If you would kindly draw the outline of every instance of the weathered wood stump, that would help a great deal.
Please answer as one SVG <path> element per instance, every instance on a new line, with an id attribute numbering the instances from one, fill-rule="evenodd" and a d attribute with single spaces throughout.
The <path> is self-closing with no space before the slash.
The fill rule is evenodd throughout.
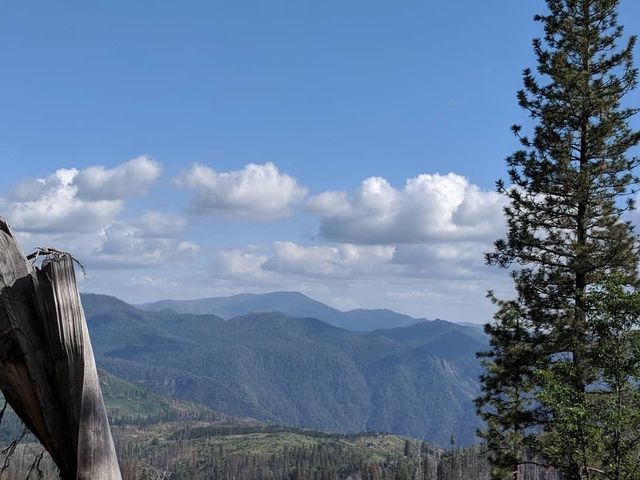
<path id="1" fill-rule="evenodd" d="M 11 406 L 48 452 L 59 468 L 62 480 L 120 480 L 121 476 L 100 387 L 92 348 L 76 282 L 73 260 L 69 254 L 61 253 L 46 256 L 41 268 L 34 268 L 24 256 L 6 222 L 0 217 L 0 389 Z"/>

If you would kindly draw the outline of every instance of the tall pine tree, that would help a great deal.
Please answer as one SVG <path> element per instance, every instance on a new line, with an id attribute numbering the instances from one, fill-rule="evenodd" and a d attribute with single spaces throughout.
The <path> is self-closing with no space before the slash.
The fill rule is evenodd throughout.
<path id="1" fill-rule="evenodd" d="M 618 0 L 546 0 L 548 14 L 534 17 L 544 25 L 544 37 L 533 42 L 538 65 L 535 73 L 527 68 L 523 73 L 524 87 L 518 94 L 519 105 L 528 112 L 535 126 L 531 136 L 524 135 L 520 126 L 512 127 L 523 148 L 507 158 L 510 183 L 497 182 L 498 190 L 510 200 L 505 212 L 508 225 L 507 237 L 496 241 L 494 251 L 486 256 L 489 264 L 511 269 L 517 297 L 511 301 L 494 300 L 499 306 L 494 323 L 486 327 L 492 347 L 482 355 L 487 370 L 482 378 L 483 392 L 477 401 L 478 410 L 486 424 L 483 435 L 491 452 L 495 478 L 518 478 L 519 465 L 540 461 L 558 468 L 567 480 L 592 478 L 601 469 L 593 463 L 603 456 L 598 427 L 586 419 L 593 413 L 589 407 L 590 387 L 599 381 L 601 373 L 594 362 L 593 331 L 589 314 L 589 294 L 592 289 L 614 275 L 624 286 L 637 284 L 638 243 L 631 224 L 624 219 L 625 212 L 633 207 L 632 197 L 639 182 L 634 172 L 640 161 L 629 152 L 640 142 L 640 132 L 634 131 L 628 122 L 639 110 L 622 106 L 623 99 L 637 84 L 637 72 L 633 65 L 634 36 L 625 41 L 617 17 Z"/>

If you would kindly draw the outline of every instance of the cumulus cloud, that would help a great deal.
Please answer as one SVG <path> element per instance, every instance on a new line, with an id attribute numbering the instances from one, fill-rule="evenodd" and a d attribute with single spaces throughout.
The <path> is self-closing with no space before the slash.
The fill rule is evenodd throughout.
<path id="1" fill-rule="evenodd" d="M 114 220 L 120 212 L 126 199 L 144 193 L 160 173 L 159 164 L 147 157 L 139 157 L 111 169 L 100 167 L 92 167 L 82 170 L 74 169 L 60 169 L 46 177 L 25 180 L 18 184 L 5 196 L 0 198 L 0 210 L 8 219 L 16 231 L 38 233 L 95 232 Z"/>
<path id="2" fill-rule="evenodd" d="M 21 183 L 14 188 L 7 197 L 0 198 L 0 209 L 16 231 L 52 233 L 94 231 L 115 218 L 122 208 L 122 202 L 118 200 L 83 201 L 77 197 L 78 188 L 74 184 L 74 180 L 80 171 L 73 169 L 60 169 L 48 177 L 28 180 Z"/>
<path id="3" fill-rule="evenodd" d="M 264 263 L 263 268 L 267 270 L 283 273 L 290 273 L 303 275 L 336 277 L 352 276 L 370 274 L 378 270 L 380 266 L 389 262 L 393 258 L 394 247 L 388 246 L 360 246 L 345 244 L 334 246 L 301 246 L 292 241 L 274 243 L 274 254 Z"/>
<path id="4" fill-rule="evenodd" d="M 249 164 L 241 170 L 220 173 L 207 166 L 195 165 L 180 175 L 176 180 L 177 185 L 194 192 L 190 209 L 197 214 L 213 214 L 264 221 L 277 220 L 291 215 L 293 206 L 303 200 L 307 192 L 294 178 L 282 172 L 271 162 L 263 165 Z"/>
<path id="5" fill-rule="evenodd" d="M 213 270 L 213 274 L 219 277 L 223 277 L 227 276 L 240 278 L 263 279 L 265 276 L 264 265 L 269 258 L 265 255 L 261 254 L 253 248 L 234 248 L 232 249 L 224 249 L 218 252 L 214 260 Z"/>
<path id="6" fill-rule="evenodd" d="M 112 169 L 108 169 L 102 166 L 95 166 L 79 171 L 72 182 L 77 188 L 77 195 L 79 199 L 92 201 L 103 200 L 120 200 L 145 194 L 150 186 L 159 176 L 161 172 L 160 164 L 147 155 L 135 158 Z"/>
<path id="7" fill-rule="evenodd" d="M 102 243 L 93 251 L 93 264 L 99 267 L 114 268 L 134 268 L 162 266 L 191 259 L 200 251 L 199 245 L 189 241 L 174 238 L 175 232 L 160 231 L 144 228 L 145 221 L 143 216 L 143 220 L 128 222 L 115 222 L 107 226 L 104 230 Z M 162 214 L 154 213 L 153 217 L 158 218 Z"/>
<path id="8" fill-rule="evenodd" d="M 398 272 L 404 276 L 411 277 L 437 279 L 458 279 L 462 282 L 479 279 L 497 273 L 496 269 L 491 269 L 484 264 L 484 253 L 491 247 L 487 244 L 479 242 L 446 242 L 420 245 L 400 245 L 396 247 L 391 263 L 398 267 Z"/>
<path id="9" fill-rule="evenodd" d="M 187 221 L 185 217 L 181 215 L 169 213 L 163 213 L 155 211 L 147 211 L 138 219 L 133 222 L 140 230 L 143 236 L 151 238 L 170 238 L 179 236 L 183 233 L 187 225 Z"/>
<path id="10" fill-rule="evenodd" d="M 407 180 L 402 189 L 395 189 L 385 178 L 373 177 L 364 180 L 357 191 L 352 196 L 344 192 L 328 191 L 310 198 L 307 203 L 307 209 L 321 216 L 320 234 L 323 238 L 340 242 L 363 244 L 405 244 L 493 238 L 504 226 L 502 210 L 503 200 L 496 192 L 482 191 L 478 186 L 471 184 L 467 178 L 453 173 L 445 175 L 435 174 L 423 174 Z"/>
<path id="11" fill-rule="evenodd" d="M 200 248 L 197 244 L 181 239 L 187 225 L 186 217 L 178 214 L 149 211 L 136 218 L 125 221 L 119 219 L 128 198 L 144 194 L 160 173 L 161 169 L 158 163 L 146 156 L 141 156 L 110 169 L 102 167 L 90 167 L 83 170 L 73 169 L 60 169 L 46 177 L 26 180 L 14 186 L 4 197 L 0 197 L 0 212 L 7 217 L 18 237 L 27 250 L 37 245 L 53 246 L 72 253 L 90 268 L 132 268 L 155 267 L 170 263 L 183 262 L 195 256 Z"/>

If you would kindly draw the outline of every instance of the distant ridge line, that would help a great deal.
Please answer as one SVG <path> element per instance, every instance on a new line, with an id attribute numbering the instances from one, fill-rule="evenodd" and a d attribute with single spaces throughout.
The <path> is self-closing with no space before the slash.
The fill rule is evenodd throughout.
<path id="1" fill-rule="evenodd" d="M 156 311 L 169 310 L 179 313 L 206 314 L 213 314 L 225 319 L 256 312 L 265 312 L 274 311 L 297 317 L 309 317 L 316 318 L 337 327 L 357 331 L 371 331 L 379 329 L 407 326 L 430 320 L 423 318 L 417 318 L 385 308 L 373 309 L 365 309 L 361 308 L 345 311 L 335 308 L 313 299 L 302 293 L 293 291 L 277 291 L 263 294 L 249 293 L 244 293 L 223 297 L 211 297 L 189 300 L 164 300 L 136 305 L 136 307 L 146 311 Z"/>

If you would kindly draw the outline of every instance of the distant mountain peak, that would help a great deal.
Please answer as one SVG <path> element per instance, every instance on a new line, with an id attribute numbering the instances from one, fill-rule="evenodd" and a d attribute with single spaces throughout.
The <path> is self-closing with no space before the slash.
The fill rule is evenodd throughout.
<path id="1" fill-rule="evenodd" d="M 92 309 L 95 310 L 101 306 L 105 308 L 123 310 L 135 310 L 135 307 L 114 296 L 94 293 L 81 293 L 81 301 L 85 307 L 90 304 Z"/>

